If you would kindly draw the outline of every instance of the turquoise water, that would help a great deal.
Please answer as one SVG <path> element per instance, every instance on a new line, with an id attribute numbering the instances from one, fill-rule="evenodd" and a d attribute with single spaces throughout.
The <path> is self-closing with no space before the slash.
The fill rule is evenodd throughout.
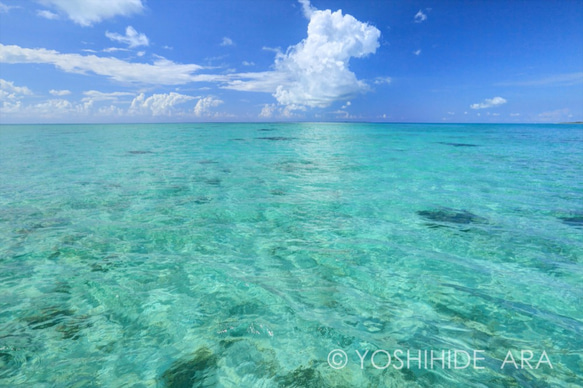
<path id="1" fill-rule="evenodd" d="M 571 387 L 583 385 L 583 131 L 582 125 L 488 125 L 302 124 L 192 124 L 0 126 L 0 387 L 160 387 L 164 386 L 271 387 L 283 386 L 308 387 L 469 387 Z M 382 370 L 395 351 L 482 351 L 470 367 L 454 369 L 438 361 L 426 367 L 415 361 L 399 370 L 397 359 Z M 523 350 L 532 351 L 530 365 L 520 365 Z M 517 363 L 507 362 L 508 351 Z"/>

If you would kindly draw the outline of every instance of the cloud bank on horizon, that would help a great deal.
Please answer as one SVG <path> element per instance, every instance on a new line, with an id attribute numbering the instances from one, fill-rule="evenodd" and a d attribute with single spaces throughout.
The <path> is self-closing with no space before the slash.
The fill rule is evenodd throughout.
<path id="1" fill-rule="evenodd" d="M 446 121 L 505 117 L 510 121 L 524 120 L 541 121 L 581 119 L 583 109 L 577 108 L 577 91 L 583 86 L 583 73 L 576 66 L 577 58 L 565 57 L 556 71 L 545 70 L 514 78 L 502 73 L 487 80 L 492 71 L 486 68 L 479 74 L 467 54 L 456 52 L 456 45 L 446 45 L 433 39 L 436 24 L 442 23 L 440 34 L 446 35 L 441 8 L 411 8 L 398 22 L 385 16 L 391 14 L 391 4 L 366 3 L 351 4 L 351 10 L 320 9 L 308 0 L 280 2 L 253 10 L 254 15 L 264 15 L 263 25 L 277 14 L 282 17 L 268 27 L 275 31 L 244 29 L 241 14 L 222 12 L 218 3 L 214 14 L 190 3 L 181 4 L 190 11 L 175 12 L 160 0 L 38 0 L 25 4 L 12 0 L 0 0 L 3 34 L 0 40 L 0 122 L 53 121 L 202 120 L 232 120 L 251 121 L 259 119 L 405 121 Z M 517 89 L 545 88 L 546 95 L 557 95 L 557 105 L 548 105 L 549 99 L 536 98 L 537 93 L 516 93 Z M 453 82 L 459 91 L 443 99 L 433 91 Z M 496 44 L 496 38 L 479 42 L 480 35 L 467 33 L 473 44 Z M 583 47 L 583 36 L 571 33 L 573 47 Z M 294 10 L 296 29 L 287 28 L 289 9 Z M 21 29 L 9 27 L 26 21 L 31 27 L 28 35 Z M 468 93 L 468 82 L 481 82 L 480 89 Z M 57 28 L 70 33 L 55 40 Z M 495 109 L 494 113 L 480 116 L 481 109 Z M 451 69 L 452 58 L 459 67 L 462 71 Z M 565 9 L 564 13 L 576 14 L 582 10 Z M 154 18 L 157 28 L 145 21 Z M 39 28 L 29 24 L 35 17 Z M 193 31 L 207 36 L 198 39 Z M 449 12 L 463 12 L 459 6 Z M 459 39 L 457 27 L 451 31 Z M 181 47 L 180 51 L 172 49 L 176 43 Z M 527 103 L 525 95 L 537 104 Z M 539 15 L 546 18 L 550 9 Z M 224 20 L 232 14 L 231 24 Z M 471 8 L 469 15 L 479 15 Z M 464 111 L 469 106 L 474 114 Z M 561 97 L 565 93 L 576 98 Z M 524 64 L 515 65 L 522 71 Z"/>

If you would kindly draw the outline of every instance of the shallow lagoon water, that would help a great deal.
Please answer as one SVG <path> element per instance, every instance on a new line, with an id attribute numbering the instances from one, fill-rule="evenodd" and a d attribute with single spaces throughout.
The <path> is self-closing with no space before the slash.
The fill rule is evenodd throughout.
<path id="1" fill-rule="evenodd" d="M 460 125 L 319 123 L 261 124 L 44 125 L 0 126 L 0 386 L 72 386 L 143 387 L 216 386 L 220 387 L 331 386 L 429 387 L 506 386 L 566 387 L 583 385 L 583 187 L 583 127 L 574 125 Z M 442 361 L 397 369 L 397 359 L 388 366 L 385 351 L 393 355 L 395 350 L 480 351 L 476 368 L 442 368 Z M 531 350 L 533 369 L 520 367 L 520 350 Z M 344 350 L 348 359 L 329 358 L 331 350 Z M 544 350 L 549 362 L 534 368 Z M 518 364 L 504 363 L 509 351 Z M 374 365 L 369 357 L 378 350 Z M 362 364 L 359 355 L 369 351 Z"/>

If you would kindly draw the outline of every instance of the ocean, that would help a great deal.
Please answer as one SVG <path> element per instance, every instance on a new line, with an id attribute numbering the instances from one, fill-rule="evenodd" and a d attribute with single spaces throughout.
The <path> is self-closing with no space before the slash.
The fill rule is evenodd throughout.
<path id="1" fill-rule="evenodd" d="M 314 123 L 207 124 L 33 125 L 0 125 L 0 386 L 5 387 L 496 387 L 583 387 L 583 125 L 517 125 Z"/>

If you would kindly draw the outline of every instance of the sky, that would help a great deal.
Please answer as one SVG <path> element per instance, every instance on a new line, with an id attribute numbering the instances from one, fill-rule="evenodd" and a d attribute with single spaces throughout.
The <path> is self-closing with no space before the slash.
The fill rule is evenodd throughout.
<path id="1" fill-rule="evenodd" d="M 583 120 L 583 0 L 447 1 L 285 0 L 0 0 L 0 123 L 47 123 L 323 121 L 502 123 L 548 123 Z"/>

